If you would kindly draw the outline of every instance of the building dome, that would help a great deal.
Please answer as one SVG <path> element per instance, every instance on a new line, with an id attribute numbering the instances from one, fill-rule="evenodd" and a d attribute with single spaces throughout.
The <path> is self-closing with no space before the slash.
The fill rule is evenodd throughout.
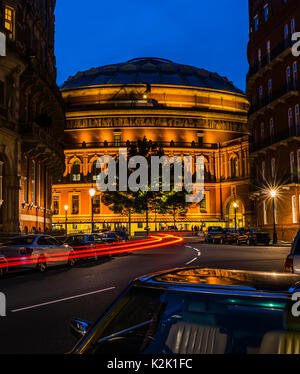
<path id="1" fill-rule="evenodd" d="M 243 94 L 243 92 L 234 86 L 226 77 L 222 77 L 215 73 L 210 72 L 206 70 L 186 65 L 178 64 L 166 59 L 156 58 L 136 58 L 126 62 L 104 66 L 77 73 L 75 76 L 71 77 L 63 84 L 62 89 L 71 89 L 79 87 L 83 87 L 107 85 L 118 85 L 141 84 L 194 87 L 231 92 L 234 93 Z"/>

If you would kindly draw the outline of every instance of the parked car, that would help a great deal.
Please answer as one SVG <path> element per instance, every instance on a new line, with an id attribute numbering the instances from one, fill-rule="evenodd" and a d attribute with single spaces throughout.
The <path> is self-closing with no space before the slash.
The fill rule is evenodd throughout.
<path id="1" fill-rule="evenodd" d="M 0 252 L 8 261 L 10 260 L 16 262 L 14 269 L 34 268 L 40 272 L 44 272 L 47 267 L 62 265 L 74 266 L 76 261 L 74 257 L 75 253 L 71 247 L 58 241 L 54 238 L 48 235 L 27 235 L 13 238 L 0 247 Z"/>
<path id="2" fill-rule="evenodd" d="M 0 254 L 0 266 L 1 264 L 0 271 L 0 278 L 4 276 L 3 275 L 8 271 L 8 263 L 5 257 L 3 256 L 5 255 Z"/>
<path id="3" fill-rule="evenodd" d="M 105 233 L 100 233 L 98 234 L 101 239 L 104 243 L 115 243 L 124 242 L 125 240 L 116 232 L 103 232 Z"/>
<path id="4" fill-rule="evenodd" d="M 300 319 L 292 315 L 293 293 L 299 291 L 300 276 L 292 274 L 213 269 L 192 267 L 188 268 L 175 269 L 146 276 L 133 281 L 94 324 L 80 319 L 73 319 L 70 326 L 72 333 L 81 338 L 70 353 L 78 354 L 148 354 L 252 354 L 299 353 L 299 339 Z"/>
<path id="5" fill-rule="evenodd" d="M 207 228 L 206 241 L 208 243 L 214 243 L 220 242 L 221 237 L 223 233 L 223 228 L 219 226 L 211 226 Z"/>
<path id="6" fill-rule="evenodd" d="M 124 241 L 128 241 L 129 238 L 127 233 L 124 231 L 115 231 Z"/>
<path id="7" fill-rule="evenodd" d="M 69 236 L 65 242 L 67 244 L 72 247 L 78 256 L 78 260 L 91 260 L 97 261 L 101 256 L 96 252 L 101 248 L 97 246 L 106 244 L 102 239 L 100 234 L 75 234 Z"/>
<path id="8" fill-rule="evenodd" d="M 287 257 L 284 264 L 284 268 L 285 272 L 295 273 L 296 274 L 300 274 L 300 230 L 299 230 L 294 240 L 292 245 L 290 254 Z"/>
<path id="9" fill-rule="evenodd" d="M 222 244 L 232 244 L 236 242 L 237 232 L 233 229 L 232 229 L 226 228 L 228 229 L 223 229 L 223 233 L 221 234 L 220 235 L 219 243 Z M 217 236 L 216 235 L 215 240 L 219 237 Z"/>
<path id="10" fill-rule="evenodd" d="M 250 229 L 240 229 L 236 238 L 236 243 L 237 245 L 246 244 L 249 246 L 255 246 L 261 244 L 267 246 L 269 245 L 271 240 L 270 235 L 266 232 L 260 230 Z"/>

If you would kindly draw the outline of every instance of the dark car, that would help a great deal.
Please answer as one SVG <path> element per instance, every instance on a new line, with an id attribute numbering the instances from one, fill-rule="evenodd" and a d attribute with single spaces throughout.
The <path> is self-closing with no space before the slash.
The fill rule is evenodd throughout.
<path id="1" fill-rule="evenodd" d="M 251 354 L 300 353 L 299 343 L 300 339 L 300 320 L 292 315 L 294 293 L 299 292 L 300 276 L 293 274 L 211 269 L 192 267 L 166 271 L 142 277 L 132 282 L 129 286 L 103 314 L 94 324 L 78 319 L 72 320 L 70 328 L 74 335 L 82 337 L 70 353 L 77 354 L 157 354 Z"/>
<path id="2" fill-rule="evenodd" d="M 250 229 L 240 229 L 236 238 L 236 244 L 239 245 L 246 244 L 249 246 L 263 245 L 267 246 L 269 245 L 271 240 L 270 235 L 266 232 L 260 230 Z"/>
<path id="3" fill-rule="evenodd" d="M 221 234 L 220 235 L 219 243 L 222 244 L 232 244 L 236 242 L 237 232 L 233 229 L 229 229 L 223 229 L 223 233 Z M 218 236 L 217 236 L 214 238 L 216 243 L 216 239 L 218 239 Z"/>
<path id="4" fill-rule="evenodd" d="M 97 261 L 101 257 L 98 251 L 102 248 L 100 246 L 106 244 L 98 234 L 75 234 L 70 236 L 66 239 L 65 243 L 72 247 L 78 257 L 78 260 L 93 260 Z"/>
<path id="5" fill-rule="evenodd" d="M 8 263 L 5 257 L 1 254 L 0 255 L 0 278 L 7 272 L 8 268 Z"/>
<path id="6" fill-rule="evenodd" d="M 102 241 L 106 243 L 117 243 L 125 241 L 117 232 L 103 232 L 105 233 L 100 233 L 98 234 Z"/>
<path id="7" fill-rule="evenodd" d="M 287 257 L 284 264 L 284 269 L 286 272 L 297 273 L 295 274 L 300 274 L 300 230 L 299 230 L 293 242 L 290 254 Z"/>
<path id="8" fill-rule="evenodd" d="M 124 231 L 115 231 L 117 234 L 118 235 L 125 241 L 128 241 L 129 237 L 128 239 L 128 234 Z"/>
<path id="9" fill-rule="evenodd" d="M 206 238 L 206 242 L 215 244 L 220 242 L 223 232 L 223 228 L 219 226 L 210 226 L 207 231 Z"/>

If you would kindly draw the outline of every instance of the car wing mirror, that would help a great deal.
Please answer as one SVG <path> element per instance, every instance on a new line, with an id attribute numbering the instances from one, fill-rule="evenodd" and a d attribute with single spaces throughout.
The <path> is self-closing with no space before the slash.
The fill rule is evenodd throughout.
<path id="1" fill-rule="evenodd" d="M 84 336 L 87 332 L 91 325 L 91 322 L 86 321 L 81 319 L 75 318 L 74 317 L 71 321 L 70 326 L 71 333 L 77 338 L 80 338 Z"/>

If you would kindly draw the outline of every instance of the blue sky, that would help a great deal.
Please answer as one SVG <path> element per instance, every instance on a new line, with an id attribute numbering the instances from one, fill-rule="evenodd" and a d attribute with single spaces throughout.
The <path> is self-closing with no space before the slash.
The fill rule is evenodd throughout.
<path id="1" fill-rule="evenodd" d="M 137 57 L 157 57 L 166 58 L 178 63 L 186 64 L 216 72 L 223 76 L 227 76 L 239 88 L 245 90 L 245 77 L 248 69 L 247 58 L 248 26 L 248 0 L 141 0 L 113 1 L 91 0 L 84 2 L 80 0 L 59 0 L 56 7 L 56 53 L 58 73 L 58 84 L 61 85 L 69 76 L 90 68 L 112 63 L 122 62 Z"/>

